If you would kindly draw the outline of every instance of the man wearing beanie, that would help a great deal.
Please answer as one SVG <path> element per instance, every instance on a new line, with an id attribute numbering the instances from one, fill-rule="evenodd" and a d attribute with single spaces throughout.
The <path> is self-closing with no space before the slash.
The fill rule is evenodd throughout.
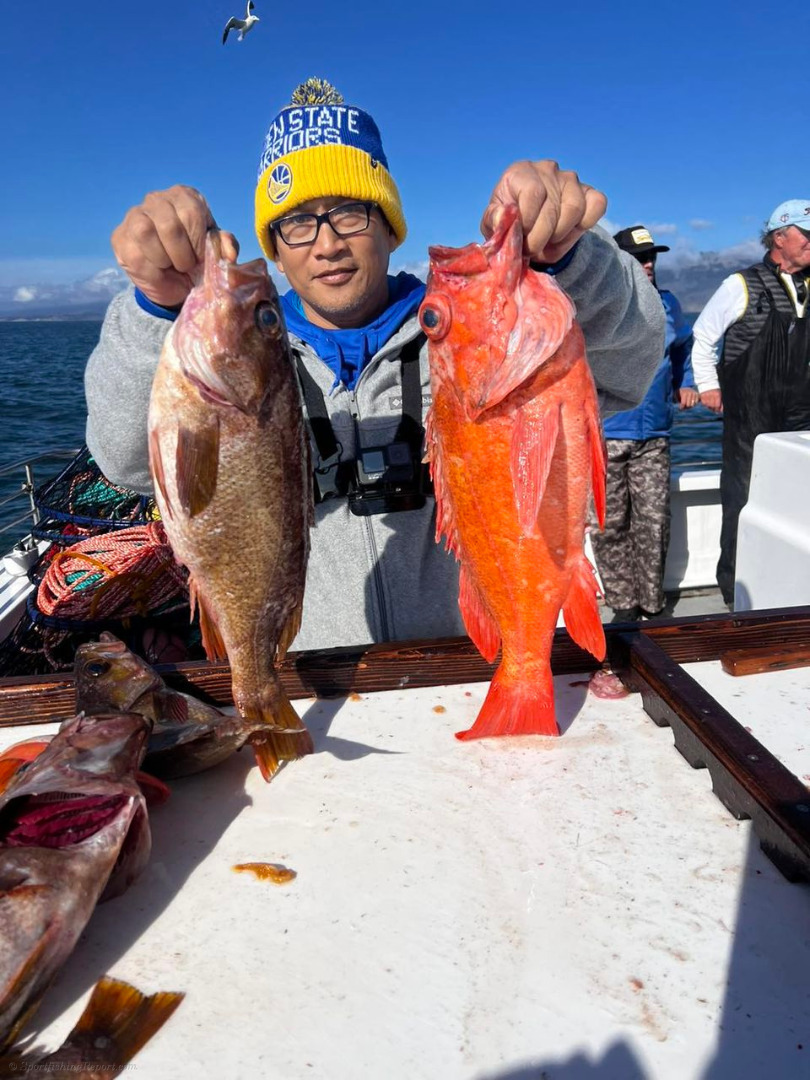
<path id="1" fill-rule="evenodd" d="M 259 244 L 291 285 L 281 302 L 298 368 L 312 442 L 316 503 L 302 627 L 293 647 L 303 649 L 462 634 L 456 562 L 435 540 L 435 500 L 425 488 L 421 459 L 424 413 L 431 400 L 427 350 L 417 315 L 425 284 L 407 273 L 388 275 L 390 256 L 406 236 L 405 217 L 377 126 L 368 112 L 346 102 L 328 83 L 314 78 L 301 85 L 271 123 L 262 148 L 255 192 L 255 221 Z M 133 285 L 110 303 L 98 346 L 86 367 L 87 443 L 101 470 L 112 483 L 150 494 L 146 425 L 151 384 L 164 337 L 190 290 L 214 216 L 200 192 L 177 186 L 147 195 L 113 233 L 113 250 Z M 527 256 L 536 272 L 553 273 L 576 304 L 604 414 L 638 405 L 663 352 L 664 324 L 662 305 L 634 259 L 620 253 L 609 236 L 594 226 L 605 210 L 605 197 L 550 161 L 522 161 L 506 169 L 483 207 L 482 234 L 490 236 L 504 204 L 518 201 Z M 234 260 L 238 250 L 235 238 L 223 232 L 223 253 Z"/>
<path id="2" fill-rule="evenodd" d="M 693 369 L 702 404 L 723 415 L 723 453 L 720 486 L 722 507 L 721 548 L 716 577 L 726 604 L 733 609 L 738 518 L 748 496 L 755 437 L 766 432 L 810 430 L 810 318 L 807 311 L 810 288 L 810 199 L 792 199 L 778 205 L 766 223 L 761 238 L 765 251 L 763 261 L 726 278 L 704 307 L 694 326 Z"/>

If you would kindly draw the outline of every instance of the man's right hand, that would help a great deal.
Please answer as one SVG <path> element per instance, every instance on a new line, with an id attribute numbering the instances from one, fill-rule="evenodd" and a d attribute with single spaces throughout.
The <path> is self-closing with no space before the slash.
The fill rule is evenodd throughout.
<path id="1" fill-rule="evenodd" d="M 719 414 L 723 412 L 723 408 L 722 397 L 720 389 L 711 389 L 700 394 L 700 400 L 703 405 L 712 411 Z"/>
<path id="2" fill-rule="evenodd" d="M 183 185 L 176 185 L 166 190 L 148 194 L 141 204 L 129 210 L 124 219 L 112 234 L 112 247 L 117 260 L 134 285 L 152 302 L 164 307 L 180 306 L 196 283 L 198 271 L 204 259 L 206 232 L 217 227 L 207 202 L 197 190 Z M 231 233 L 222 232 L 222 255 L 233 262 L 238 257 L 239 245 Z"/>

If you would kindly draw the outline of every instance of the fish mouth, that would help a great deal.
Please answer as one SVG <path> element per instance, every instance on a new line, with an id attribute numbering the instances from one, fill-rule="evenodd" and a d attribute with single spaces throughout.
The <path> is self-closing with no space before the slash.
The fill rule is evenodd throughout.
<path id="1" fill-rule="evenodd" d="M 131 796 L 123 794 L 103 795 L 85 795 L 61 792 L 53 792 L 41 795 L 23 796 L 10 802 L 4 810 L 0 824 L 0 846 L 13 847 L 40 847 L 62 849 L 74 846 L 97 834 L 114 821 L 130 804 Z"/>

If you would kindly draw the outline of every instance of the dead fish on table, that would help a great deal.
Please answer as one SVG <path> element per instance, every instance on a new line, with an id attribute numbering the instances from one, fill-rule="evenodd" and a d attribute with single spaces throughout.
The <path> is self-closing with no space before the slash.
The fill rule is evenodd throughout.
<path id="1" fill-rule="evenodd" d="M 208 233 L 203 282 L 190 292 L 166 339 L 154 379 L 149 412 L 150 466 L 161 517 L 176 558 L 189 569 L 192 606 L 199 608 L 204 647 L 210 659 L 227 657 L 231 666 L 234 702 L 241 716 L 260 725 L 249 738 L 265 780 L 272 778 L 282 760 L 293 760 L 313 751 L 312 739 L 293 708 L 279 680 L 275 664 L 284 655 L 300 626 L 313 508 L 308 448 L 299 390 L 278 297 L 263 260 L 239 265 L 221 258 L 217 234 Z"/>
<path id="2" fill-rule="evenodd" d="M 0 999 L 0 1052 L 7 1047 L 34 1011 L 55 974 L 72 951 L 98 901 L 121 894 L 146 865 L 152 844 L 144 797 L 134 777 L 145 748 L 150 723 L 138 713 L 121 713 L 90 718 L 80 716 L 66 723 L 39 756 L 14 776 L 0 798 Z"/>
<path id="3" fill-rule="evenodd" d="M 263 722 L 225 714 L 216 708 L 192 696 L 169 688 L 157 672 L 111 633 L 103 631 L 99 641 L 83 644 L 76 649 L 74 669 L 76 696 L 76 711 L 91 715 L 113 711 L 138 712 L 154 721 L 143 765 L 144 772 L 166 779 L 194 774 L 219 764 L 244 745 L 251 735 L 262 730 Z"/>
<path id="4" fill-rule="evenodd" d="M 0 1058 L 0 1076 L 13 1076 L 33 1071 L 38 1076 L 78 1080 L 108 1080 L 119 1073 L 166 1022 L 186 995 L 176 992 L 160 992 L 147 996 L 125 982 L 105 976 L 96 985 L 77 1023 L 60 1048 L 43 1058 L 32 1052 L 18 1054 L 13 1051 Z"/>

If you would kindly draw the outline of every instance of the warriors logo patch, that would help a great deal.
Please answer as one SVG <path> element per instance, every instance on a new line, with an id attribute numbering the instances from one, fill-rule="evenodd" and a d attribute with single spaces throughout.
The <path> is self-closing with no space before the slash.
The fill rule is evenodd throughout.
<path id="1" fill-rule="evenodd" d="M 270 174 L 267 185 L 268 197 L 273 204 L 278 204 L 284 201 L 291 189 L 292 185 L 292 172 L 289 166 L 285 163 L 278 163 Z"/>

